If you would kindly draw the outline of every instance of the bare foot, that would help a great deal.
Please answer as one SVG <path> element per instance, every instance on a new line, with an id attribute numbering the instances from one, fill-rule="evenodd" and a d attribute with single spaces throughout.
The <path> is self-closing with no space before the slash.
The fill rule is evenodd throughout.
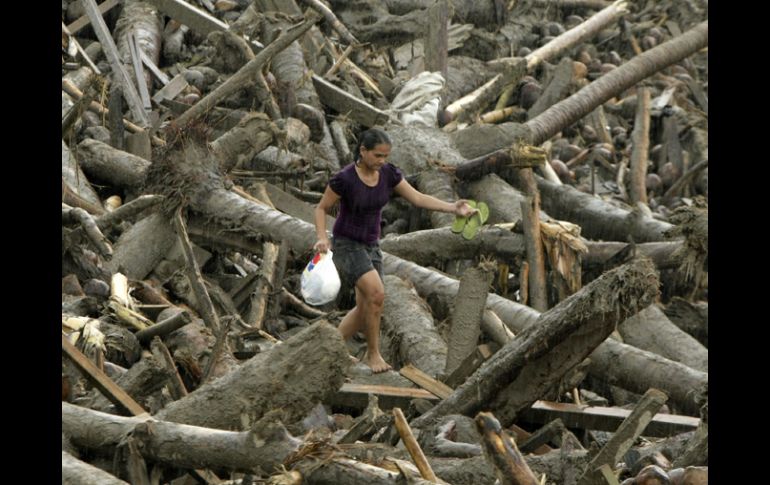
<path id="1" fill-rule="evenodd" d="M 373 373 L 379 373 L 387 371 L 392 369 L 392 366 L 386 362 L 384 360 L 380 354 L 372 355 L 371 356 L 367 353 L 363 360 L 368 366 L 372 369 Z"/>

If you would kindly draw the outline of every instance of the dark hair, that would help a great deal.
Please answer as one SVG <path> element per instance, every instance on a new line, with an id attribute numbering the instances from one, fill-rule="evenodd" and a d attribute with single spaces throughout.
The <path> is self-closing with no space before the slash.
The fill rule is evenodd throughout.
<path id="1" fill-rule="evenodd" d="M 368 150 L 372 150 L 376 145 L 383 144 L 392 145 L 390 138 L 384 131 L 376 128 L 371 128 L 360 134 L 358 143 L 354 153 L 354 162 L 358 162 L 360 158 L 360 150 L 361 146 Z"/>

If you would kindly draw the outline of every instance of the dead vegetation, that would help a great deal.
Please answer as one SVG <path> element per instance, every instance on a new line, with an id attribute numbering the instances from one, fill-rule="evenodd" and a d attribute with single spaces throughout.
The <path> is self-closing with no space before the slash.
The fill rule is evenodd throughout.
<path id="1" fill-rule="evenodd" d="M 706 1 L 642 1 L 254 0 L 64 0 L 62 12 L 62 482 L 156 484 L 388 484 L 405 483 L 493 484 L 704 484 L 708 482 L 708 10 Z M 446 200 L 466 197 L 489 205 L 489 221 L 469 240 L 451 231 L 452 217 L 422 212 L 395 198 L 383 209 L 385 291 L 381 351 L 395 370 L 376 375 L 347 355 L 362 356 L 362 340 L 343 341 L 335 327 L 352 303 L 350 288 L 343 288 L 336 302 L 314 309 L 300 300 L 299 280 L 315 239 L 311 213 L 332 173 L 349 163 L 358 132 L 377 124 L 395 141 L 390 158 L 419 190 Z"/>

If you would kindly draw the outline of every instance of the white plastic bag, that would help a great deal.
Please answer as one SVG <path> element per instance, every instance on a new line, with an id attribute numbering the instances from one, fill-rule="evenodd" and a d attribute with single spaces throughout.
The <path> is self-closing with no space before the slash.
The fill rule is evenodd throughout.
<path id="1" fill-rule="evenodd" d="M 306 303 L 316 306 L 325 304 L 331 302 L 337 297 L 341 284 L 338 273 L 332 259 L 333 254 L 330 249 L 327 253 L 316 253 L 312 259 L 305 268 L 301 276 L 301 294 Z"/>

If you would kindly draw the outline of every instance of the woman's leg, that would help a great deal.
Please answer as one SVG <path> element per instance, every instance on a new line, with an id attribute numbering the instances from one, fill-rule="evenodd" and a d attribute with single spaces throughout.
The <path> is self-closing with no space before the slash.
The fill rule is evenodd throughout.
<path id="1" fill-rule="evenodd" d="M 380 325 L 384 301 L 384 287 L 381 279 L 377 271 L 373 269 L 359 278 L 356 284 L 357 305 L 345 318 L 355 311 L 357 313 L 351 317 L 350 326 L 357 320 L 367 340 L 367 351 L 363 361 L 376 373 L 383 372 L 392 368 L 382 357 L 379 350 L 379 339 Z"/>

